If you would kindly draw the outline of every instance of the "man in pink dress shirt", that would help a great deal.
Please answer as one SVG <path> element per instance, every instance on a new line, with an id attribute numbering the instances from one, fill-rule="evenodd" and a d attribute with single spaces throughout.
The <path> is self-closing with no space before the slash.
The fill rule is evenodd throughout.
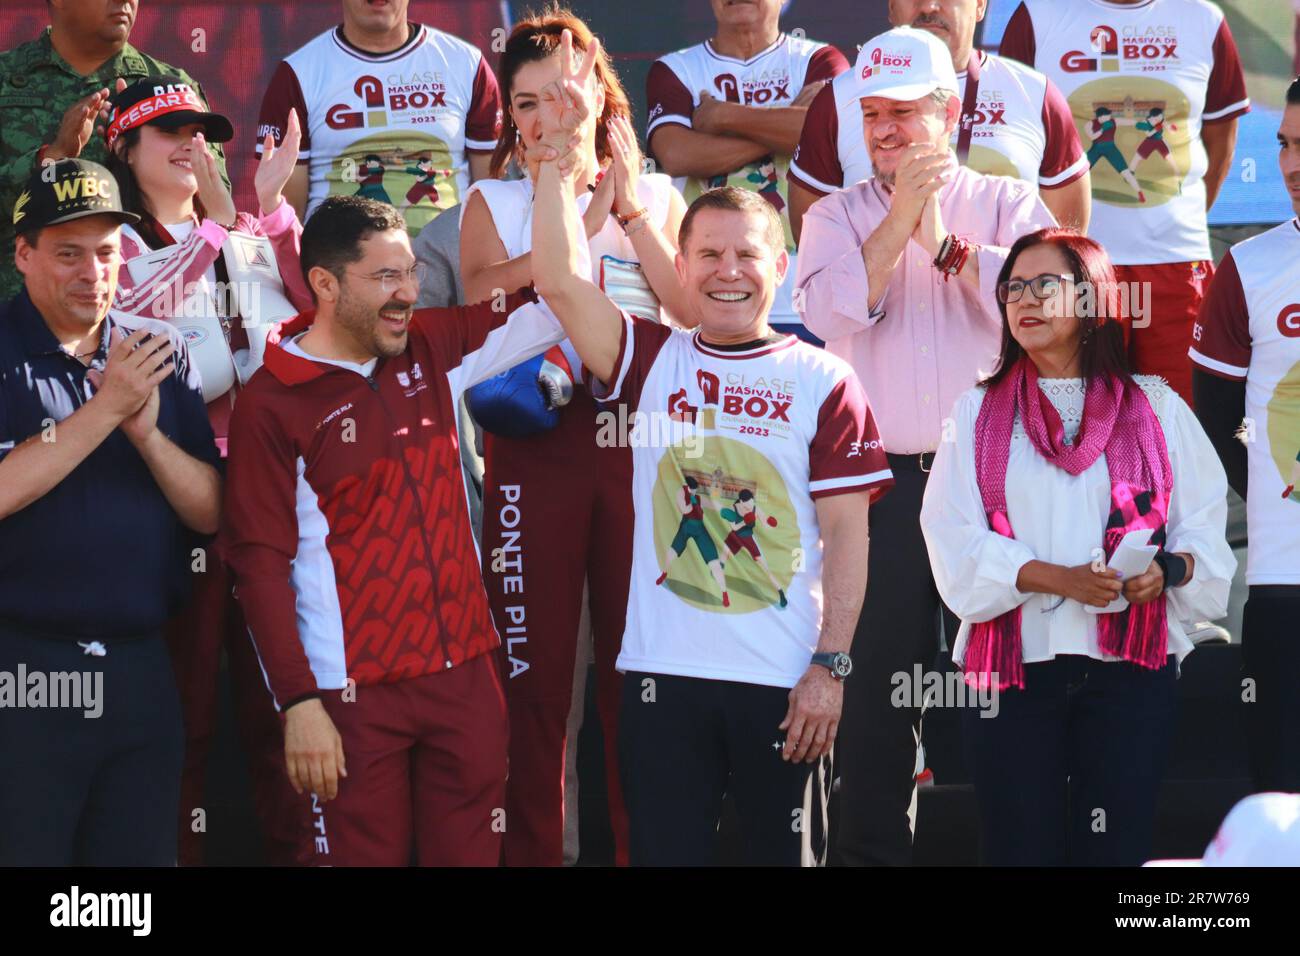
<path id="1" fill-rule="evenodd" d="M 1021 235 L 1056 223 L 1031 186 L 1012 178 L 981 175 L 957 164 L 948 144 L 961 110 L 951 58 L 942 42 L 927 32 L 901 26 L 875 38 L 862 47 L 856 84 L 845 92 L 861 105 L 865 141 L 874 169 L 874 177 L 821 199 L 806 213 L 801 240 L 795 301 L 809 330 L 826 340 L 828 350 L 852 364 L 868 394 L 897 482 L 895 492 L 870 507 L 871 532 L 880 544 L 868 554 L 870 587 L 856 630 L 853 653 L 862 679 L 847 684 L 836 761 L 841 780 L 837 857 L 845 864 L 908 864 L 911 860 L 911 805 L 922 709 L 896 705 L 899 673 L 912 681 L 913 665 L 932 666 L 938 653 L 940 611 L 948 634 L 955 637 L 956 621 L 937 596 L 918 519 L 927 474 L 954 400 L 994 368 L 1002 329 L 993 287 L 1009 246 Z"/>

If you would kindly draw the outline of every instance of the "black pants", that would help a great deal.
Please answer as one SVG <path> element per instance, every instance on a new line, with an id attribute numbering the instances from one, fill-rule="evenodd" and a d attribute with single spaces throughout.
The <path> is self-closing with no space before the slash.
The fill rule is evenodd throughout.
<path id="1" fill-rule="evenodd" d="M 1248 741 L 1254 784 L 1257 791 L 1300 791 L 1300 586 L 1251 586 L 1244 609 L 1242 650 L 1245 675 L 1254 681 L 1254 699 L 1246 702 Z"/>
<path id="2" fill-rule="evenodd" d="M 9 701 L 0 712 L 0 866 L 170 866 L 176 864 L 176 811 L 184 747 L 181 715 L 169 656 L 160 635 L 104 644 L 106 655 L 90 656 L 76 642 L 44 639 L 3 629 L 0 633 L 0 682 L 25 673 L 30 691 L 33 673 L 74 675 L 83 688 L 79 706 L 50 706 L 17 708 Z"/>
<path id="3" fill-rule="evenodd" d="M 988 865 L 1063 865 L 1138 866 L 1149 859 L 1157 798 L 1176 714 L 1176 666 L 1172 656 L 1161 670 L 1149 670 L 1127 662 L 1103 662 L 1067 654 L 1050 661 L 1025 665 L 1025 688 L 1001 691 L 995 717 L 982 716 L 979 708 L 962 709 L 962 737 L 979 805 L 982 862 Z"/>
<path id="4" fill-rule="evenodd" d="M 942 603 L 935 586 L 919 522 L 920 508 L 928 474 L 919 470 L 916 456 L 890 456 L 896 486 L 870 508 L 870 536 L 867 592 L 852 646 L 854 670 L 845 683 L 844 711 L 835 749 L 835 771 L 840 779 L 836 841 L 832 862 L 843 865 L 910 865 L 912 858 L 912 830 L 908 815 L 914 793 L 914 776 L 922 713 L 921 708 L 892 706 L 892 676 L 898 671 L 911 675 L 916 664 L 926 669 L 937 664 L 941 618 L 948 633 L 955 635 L 958 621 Z"/>
<path id="5" fill-rule="evenodd" d="M 621 775 L 630 828 L 630 863 L 645 866 L 703 866 L 716 864 L 717 834 L 724 796 L 730 792 L 740 819 L 748 865 L 792 866 L 815 861 L 824 843 L 824 800 L 828 793 L 824 759 L 816 764 L 786 762 L 780 757 L 785 735 L 778 728 L 788 710 L 788 688 L 663 675 L 628 672 L 623 679 L 619 739 Z"/>

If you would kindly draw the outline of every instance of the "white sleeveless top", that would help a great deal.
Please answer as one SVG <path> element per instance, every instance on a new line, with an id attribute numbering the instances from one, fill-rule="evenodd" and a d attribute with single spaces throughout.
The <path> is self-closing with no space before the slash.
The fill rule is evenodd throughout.
<path id="1" fill-rule="evenodd" d="M 462 218 L 470 196 L 477 191 L 487 204 L 498 233 L 510 258 L 515 258 L 531 250 L 533 214 L 533 183 L 529 178 L 507 181 L 487 179 L 475 182 L 467 193 L 465 206 L 462 206 Z M 609 255 L 626 261 L 639 262 L 630 239 L 625 235 L 614 217 L 610 216 L 599 233 L 589 241 L 594 281 L 599 282 L 599 264 L 602 256 Z M 662 174 L 643 174 L 638 179 L 638 196 L 655 225 L 662 229 L 666 226 L 672 193 L 675 189 L 670 178 Z M 586 212 L 592 198 L 590 193 L 585 193 L 577 199 L 579 212 Z"/>
<path id="2" fill-rule="evenodd" d="M 531 250 L 534 187 L 530 178 L 506 181 L 490 179 L 479 180 L 472 185 L 461 208 L 462 221 L 470 196 L 477 191 L 487 204 L 495 226 L 509 258 L 517 258 Z M 612 214 L 597 234 L 589 240 L 593 282 L 599 287 L 602 257 L 606 255 L 629 262 L 639 262 L 635 249 Z M 638 177 L 637 190 L 639 200 L 648 211 L 649 218 L 661 230 L 665 228 L 674 187 L 671 178 L 663 174 L 644 174 Z M 585 379 L 580 360 L 570 341 L 567 337 L 560 345 L 575 372 Z M 577 198 L 579 213 L 585 213 L 593 196 L 588 191 Z"/>

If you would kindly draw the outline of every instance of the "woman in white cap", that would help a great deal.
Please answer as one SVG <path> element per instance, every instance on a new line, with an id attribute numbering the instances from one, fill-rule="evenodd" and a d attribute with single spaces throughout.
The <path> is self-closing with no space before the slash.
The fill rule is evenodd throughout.
<path id="1" fill-rule="evenodd" d="M 298 242 L 302 226 L 281 192 L 296 164 L 300 134 L 296 113 L 291 113 L 282 146 L 265 143 L 255 179 L 260 215 L 238 212 L 207 144 L 233 138 L 231 121 L 211 111 L 194 90 L 177 76 L 156 76 L 117 86 L 104 129 L 109 155 L 107 166 L 118 181 L 124 208 L 140 216 L 140 222 L 124 228 L 115 310 L 168 321 L 180 327 L 200 377 L 218 449 L 225 459 L 229 420 L 239 388 L 256 370 L 269 328 L 253 308 L 272 300 L 272 285 L 282 285 L 281 312 L 312 308 L 312 300 L 299 269 Z M 186 755 L 180 812 L 180 863 L 201 863 L 201 835 L 191 826 L 194 809 L 202 806 L 205 762 L 216 719 L 216 684 L 222 646 L 228 649 L 241 736 L 252 765 L 255 799 L 270 863 L 291 865 L 308 839 L 292 821 L 309 818 L 298 810 L 284 770 L 279 724 L 231 591 L 230 579 L 211 542 L 193 542 L 204 555 L 193 576 L 190 599 L 168 626 L 168 635 L 185 717 Z M 253 259 L 253 268 L 230 274 L 240 264 L 232 255 Z M 228 241 L 232 233 L 246 238 L 240 254 Z"/>

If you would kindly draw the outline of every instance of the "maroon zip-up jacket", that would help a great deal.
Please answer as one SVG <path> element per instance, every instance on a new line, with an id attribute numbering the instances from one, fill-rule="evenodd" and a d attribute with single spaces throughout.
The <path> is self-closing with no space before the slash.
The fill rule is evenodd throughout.
<path id="1" fill-rule="evenodd" d="M 234 572 L 237 594 L 277 705 L 282 707 L 322 690 L 406 680 L 459 665 L 499 646 L 482 581 L 458 449 L 456 404 L 465 388 L 508 369 L 561 340 L 562 328 L 546 308 L 514 295 L 497 311 L 490 302 L 463 308 L 417 310 L 412 314 L 407 348 L 398 358 L 380 359 L 371 374 L 293 354 L 280 344 L 307 330 L 315 313 L 303 313 L 270 334 L 264 364 L 242 392 L 231 422 L 221 553 Z"/>

